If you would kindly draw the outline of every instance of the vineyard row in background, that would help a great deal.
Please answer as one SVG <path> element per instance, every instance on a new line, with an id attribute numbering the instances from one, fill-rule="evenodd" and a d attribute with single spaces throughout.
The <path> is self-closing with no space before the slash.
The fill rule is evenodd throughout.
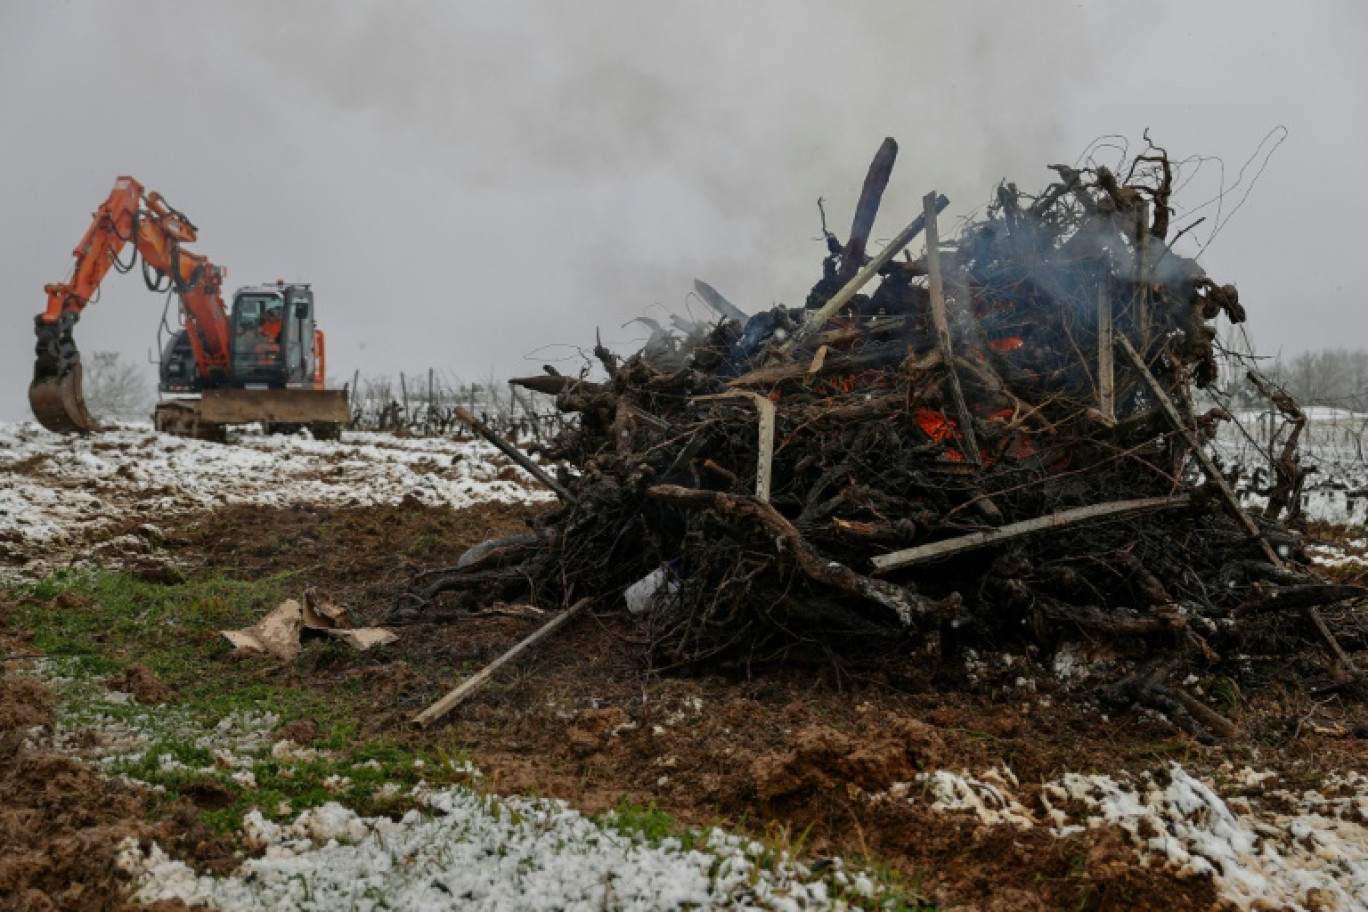
<path id="1" fill-rule="evenodd" d="M 566 417 L 555 408 L 553 398 L 491 380 L 485 383 L 465 382 L 430 368 L 426 373 L 368 377 L 356 372 L 347 387 L 352 391 L 353 429 L 428 436 L 440 435 L 467 436 L 471 432 L 457 416 L 456 406 L 464 408 L 498 433 L 512 440 L 542 442 L 563 428 Z"/>

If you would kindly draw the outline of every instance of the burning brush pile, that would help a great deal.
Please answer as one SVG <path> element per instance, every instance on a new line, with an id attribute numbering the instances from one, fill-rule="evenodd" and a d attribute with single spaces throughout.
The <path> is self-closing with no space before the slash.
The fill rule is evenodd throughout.
<path id="1" fill-rule="evenodd" d="M 1169 200 L 1174 174 L 1164 151 L 1152 148 L 1120 172 L 1052 166 L 1059 179 L 1036 196 L 1002 185 L 984 215 L 950 241 L 938 236 L 936 216 L 947 202 L 932 193 L 915 220 L 872 260 L 864 250 L 897 147 L 889 140 L 873 161 L 847 241 L 828 235 L 829 255 L 805 305 L 746 316 L 702 282 L 698 292 L 722 316 L 715 324 L 657 327 L 642 350 L 624 359 L 597 345 L 604 381 L 549 374 L 512 383 L 556 397 L 558 408 L 579 418 L 542 453 L 560 464 L 560 502 L 529 535 L 487 543 L 454 567 L 425 574 L 397 601 L 392 620 L 412 619 L 439 604 L 464 610 L 515 599 L 549 606 L 591 596 L 600 607 L 625 602 L 648 626 L 651 657 L 658 667 L 723 667 L 771 661 L 869 662 L 913 652 L 936 664 L 965 649 L 1052 649 L 1064 640 L 1107 639 L 1132 660 L 1128 686 L 1153 702 L 1182 707 L 1218 733 L 1224 722 L 1173 685 L 1188 674 L 1228 666 L 1241 654 L 1292 654 L 1314 637 L 1341 683 L 1357 674 L 1317 607 L 1365 594 L 1309 575 L 1297 539 L 1271 515 L 1246 514 L 1201 448 L 1224 414 L 1196 407 L 1197 392 L 1217 379 L 1214 320 L 1244 321 L 1237 294 L 1172 249 Z M 925 254 L 914 257 L 906 245 L 924 236 Z"/>

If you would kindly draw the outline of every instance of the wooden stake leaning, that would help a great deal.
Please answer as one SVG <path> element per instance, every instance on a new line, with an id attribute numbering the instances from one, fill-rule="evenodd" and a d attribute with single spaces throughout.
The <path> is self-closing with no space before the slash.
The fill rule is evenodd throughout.
<path id="1" fill-rule="evenodd" d="M 850 233 L 842 254 L 838 279 L 847 283 L 863 264 L 866 247 L 876 218 L 882 197 L 890 178 L 898 150 L 897 142 L 889 136 L 883 142 L 871 163 L 857 203 Z"/>
<path id="2" fill-rule="evenodd" d="M 1231 513 L 1258 544 L 1269 562 L 1280 570 L 1285 567 L 1284 562 L 1240 503 L 1237 497 L 1208 455 L 1193 431 L 1184 424 L 1173 402 L 1125 335 L 1118 335 L 1117 342 L 1155 398 L 1171 425 L 1182 437 L 1210 482 L 1217 488 Z M 1357 678 L 1360 672 L 1329 629 L 1319 612 L 1313 605 L 1302 609 L 1303 615 L 1312 626 L 1318 638 L 1333 662 L 1335 673 L 1343 679 Z"/>
<path id="3" fill-rule="evenodd" d="M 925 223 L 925 215 L 919 215 L 889 243 L 820 309 L 811 313 L 806 322 L 780 350 L 787 351 L 818 330 L 847 303 L 868 282 L 923 230 Z M 936 197 L 934 196 L 934 211 L 938 212 L 949 206 L 949 199 L 943 196 Z"/>
<path id="4" fill-rule="evenodd" d="M 577 500 L 571 493 L 512 444 L 502 438 L 462 406 L 456 405 L 452 408 L 459 419 L 531 474 L 555 493 L 565 502 L 573 503 Z"/>
<path id="5" fill-rule="evenodd" d="M 776 418 L 776 410 L 773 402 L 766 397 L 750 392 L 739 391 L 728 393 L 693 397 L 695 401 L 716 401 L 730 399 L 749 400 L 756 408 L 759 416 L 758 433 L 758 452 L 756 472 L 756 496 L 760 501 L 768 503 L 770 495 Z"/>
<path id="6" fill-rule="evenodd" d="M 424 727 L 440 719 L 484 686 L 496 672 L 536 644 L 548 638 L 589 606 L 592 600 L 584 598 L 560 612 L 543 626 L 510 649 L 500 657 L 412 719 L 412 724 Z"/>
<path id="7" fill-rule="evenodd" d="M 1136 209 L 1135 237 L 1136 255 L 1136 290 L 1134 320 L 1142 344 L 1147 346 L 1150 338 L 1150 265 L 1149 261 L 1150 251 L 1149 237 L 1150 219 L 1150 211 L 1148 203 L 1142 203 Z"/>
<path id="8" fill-rule="evenodd" d="M 923 198 L 926 239 L 926 257 L 932 312 L 940 353 L 947 372 L 947 379 L 956 411 L 966 460 L 976 465 L 980 463 L 980 455 L 970 413 L 965 400 L 957 371 L 954 366 L 953 346 L 948 323 L 940 258 L 937 219 L 938 195 L 934 191 Z"/>
<path id="9" fill-rule="evenodd" d="M 1108 281 L 1099 282 L 1097 319 L 1098 323 L 1098 376 L 1099 410 L 1105 420 L 1115 421 L 1114 362 L 1114 343 L 1112 301 Z"/>

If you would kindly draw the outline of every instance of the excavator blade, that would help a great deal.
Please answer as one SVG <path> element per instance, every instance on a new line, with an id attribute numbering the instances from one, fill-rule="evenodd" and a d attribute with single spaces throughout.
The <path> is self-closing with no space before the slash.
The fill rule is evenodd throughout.
<path id="1" fill-rule="evenodd" d="M 40 424 L 52 432 L 63 434 L 87 434 L 96 429 L 97 425 L 86 409 L 82 393 L 82 369 L 79 362 L 63 374 L 37 378 L 30 384 L 29 399 L 33 413 Z"/>

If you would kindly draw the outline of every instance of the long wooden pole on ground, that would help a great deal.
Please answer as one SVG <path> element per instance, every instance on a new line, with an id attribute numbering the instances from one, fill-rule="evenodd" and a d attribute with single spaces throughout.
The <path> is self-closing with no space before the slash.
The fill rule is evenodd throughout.
<path id="1" fill-rule="evenodd" d="M 513 647 L 489 665 L 454 689 L 445 696 L 414 717 L 413 724 L 423 728 L 440 719 L 485 685 L 497 671 L 514 660 L 533 646 L 549 637 L 588 607 L 592 600 L 585 598 L 560 612 L 543 626 Z"/>

